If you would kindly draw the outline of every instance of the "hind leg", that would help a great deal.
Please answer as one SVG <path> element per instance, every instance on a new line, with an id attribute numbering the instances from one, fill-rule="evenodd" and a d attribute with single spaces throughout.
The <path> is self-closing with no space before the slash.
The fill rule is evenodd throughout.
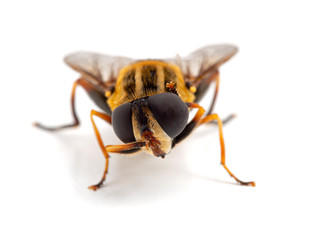
<path id="1" fill-rule="evenodd" d="M 71 107 L 73 119 L 73 122 L 69 124 L 65 124 L 58 126 L 52 127 L 46 126 L 38 122 L 34 123 L 34 126 L 40 128 L 44 130 L 51 131 L 55 131 L 68 128 L 75 127 L 81 124 L 80 123 L 80 122 L 75 109 L 75 91 L 78 85 L 82 86 L 88 93 L 91 92 L 95 92 L 96 90 L 84 80 L 81 78 L 74 82 L 72 89 L 71 98 Z M 111 118 L 109 115 L 109 119 L 104 119 L 111 124 Z"/>

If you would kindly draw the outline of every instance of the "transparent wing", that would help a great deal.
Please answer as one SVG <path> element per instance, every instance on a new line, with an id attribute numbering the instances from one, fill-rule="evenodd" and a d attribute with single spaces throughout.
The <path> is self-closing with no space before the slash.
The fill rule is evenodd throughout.
<path id="1" fill-rule="evenodd" d="M 76 52 L 65 57 L 65 62 L 72 68 L 80 73 L 86 81 L 103 90 L 107 90 L 111 86 L 115 84 L 119 71 L 125 66 L 134 61 L 133 59 L 123 57 L 111 56 L 88 52 Z"/>
<path id="2" fill-rule="evenodd" d="M 238 48 L 232 45 L 228 45 L 224 44 L 225 45 L 210 45 L 199 49 L 193 52 L 186 57 L 182 58 L 178 56 L 174 59 L 169 59 L 168 61 L 173 63 L 180 67 L 186 81 L 192 82 L 197 80 L 203 75 L 215 70 L 225 62 L 231 58 L 238 50 Z"/>
<path id="3" fill-rule="evenodd" d="M 76 52 L 65 57 L 65 62 L 71 67 L 82 75 L 84 79 L 102 90 L 107 90 L 114 85 L 120 70 L 125 66 L 135 61 L 134 59 L 122 57 L 106 55 L 88 52 Z M 237 47 L 230 45 L 209 45 L 211 46 L 204 47 L 193 52 L 186 57 L 182 58 L 178 56 L 173 59 L 166 59 L 165 61 L 173 63 L 180 67 L 186 81 L 194 82 L 201 78 L 202 75 L 207 74 L 216 69 L 234 55 L 237 51 Z"/>

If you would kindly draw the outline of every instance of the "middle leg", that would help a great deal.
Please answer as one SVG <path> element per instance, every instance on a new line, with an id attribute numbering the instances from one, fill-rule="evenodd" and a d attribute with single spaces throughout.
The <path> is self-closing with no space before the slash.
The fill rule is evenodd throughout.
<path id="1" fill-rule="evenodd" d="M 244 182 L 237 178 L 229 169 L 226 165 L 225 156 L 225 147 L 223 134 L 222 129 L 222 121 L 218 115 L 216 114 L 211 114 L 201 119 L 199 125 L 207 123 L 211 121 L 217 121 L 219 129 L 220 148 L 221 150 L 221 164 L 230 175 L 232 177 L 239 183 L 242 185 L 253 186 L 255 186 L 255 182 L 252 181 L 248 182 Z"/>
<path id="2" fill-rule="evenodd" d="M 207 116 L 203 117 L 203 116 L 205 112 L 204 108 L 199 105 L 195 103 L 185 103 L 187 104 L 189 108 L 197 108 L 198 110 L 196 114 L 193 119 L 189 122 L 183 131 L 183 132 L 178 135 L 173 141 L 173 147 L 178 143 L 185 139 L 186 137 L 190 135 L 193 130 L 198 126 L 212 121 L 217 121 L 219 129 L 219 134 L 221 153 L 221 163 L 226 170 L 236 181 L 242 185 L 255 186 L 255 182 L 245 182 L 238 179 L 229 169 L 226 165 L 225 156 L 225 148 L 223 134 L 222 129 L 222 125 L 223 123 L 217 114 L 211 114 Z"/>

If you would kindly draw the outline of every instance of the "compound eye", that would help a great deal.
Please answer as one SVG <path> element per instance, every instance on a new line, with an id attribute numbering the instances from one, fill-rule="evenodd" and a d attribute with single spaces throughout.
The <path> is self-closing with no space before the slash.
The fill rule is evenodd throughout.
<path id="1" fill-rule="evenodd" d="M 132 118 L 131 103 L 126 103 L 124 104 L 119 106 L 115 109 L 114 110 L 112 114 L 112 125 L 115 133 L 119 139 L 125 143 L 133 142 L 136 141 L 134 136 L 132 124 Z"/>
<path id="2" fill-rule="evenodd" d="M 155 118 L 161 127 L 172 139 L 181 133 L 185 127 L 187 123 L 189 114 L 188 108 L 185 103 L 181 100 L 179 96 L 173 93 L 163 93 L 151 96 L 148 99 L 149 107 Z"/>

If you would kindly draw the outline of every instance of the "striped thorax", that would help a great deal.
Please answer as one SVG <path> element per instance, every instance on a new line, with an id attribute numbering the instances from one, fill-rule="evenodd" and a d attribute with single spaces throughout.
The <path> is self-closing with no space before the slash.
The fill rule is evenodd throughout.
<path id="1" fill-rule="evenodd" d="M 112 111 L 119 105 L 141 98 L 163 93 L 168 91 L 166 85 L 173 82 L 180 98 L 185 102 L 192 102 L 195 98 L 193 93 L 186 87 L 180 70 L 177 66 L 162 61 L 154 60 L 147 60 L 145 61 L 140 61 L 125 67 L 121 70 L 118 76 L 114 92 L 112 93 L 107 102 Z"/>

